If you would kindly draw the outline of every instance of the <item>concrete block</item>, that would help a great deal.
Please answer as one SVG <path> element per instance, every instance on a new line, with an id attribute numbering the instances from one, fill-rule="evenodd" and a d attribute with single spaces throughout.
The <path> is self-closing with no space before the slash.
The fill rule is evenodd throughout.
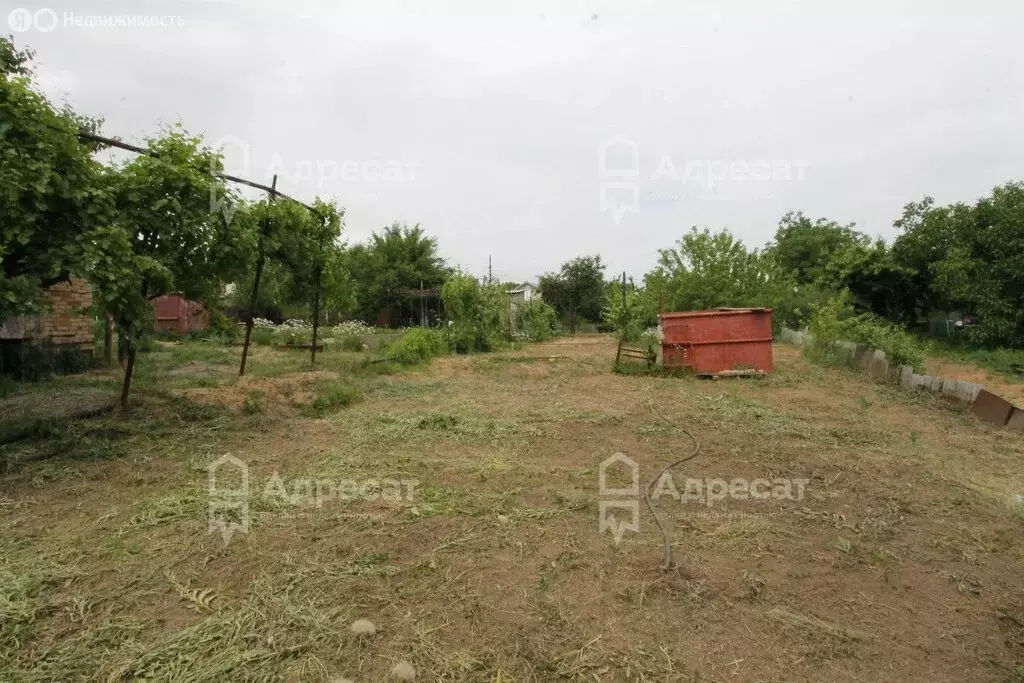
<path id="1" fill-rule="evenodd" d="M 876 349 L 873 355 L 870 370 L 872 376 L 877 379 L 884 380 L 888 378 L 889 372 L 889 365 L 887 357 L 883 351 Z"/>
<path id="2" fill-rule="evenodd" d="M 899 381 L 902 388 L 906 390 L 912 390 L 915 388 L 913 382 L 914 375 L 912 367 L 907 365 L 900 365 L 898 369 L 899 373 Z"/>
<path id="3" fill-rule="evenodd" d="M 966 403 L 973 403 L 982 389 L 984 389 L 982 385 L 976 383 L 960 380 L 957 398 Z"/>
<path id="4" fill-rule="evenodd" d="M 950 378 L 944 378 L 942 382 L 941 393 L 946 396 L 955 397 L 958 386 L 959 380 Z"/>
<path id="5" fill-rule="evenodd" d="M 1006 425 L 1008 429 L 1024 434 L 1024 410 L 1019 408 L 1015 408 L 1010 417 Z"/>
<path id="6" fill-rule="evenodd" d="M 1012 404 L 1001 397 L 983 389 L 979 393 L 972 406 L 972 412 L 981 420 L 1001 427 L 1006 425 L 1015 408 Z"/>

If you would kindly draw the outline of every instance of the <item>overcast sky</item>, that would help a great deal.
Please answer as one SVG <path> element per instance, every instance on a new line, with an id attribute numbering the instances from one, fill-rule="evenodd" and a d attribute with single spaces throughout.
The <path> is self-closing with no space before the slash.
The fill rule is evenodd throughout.
<path id="1" fill-rule="evenodd" d="M 352 242 L 393 221 L 419 223 L 437 238 L 448 261 L 482 275 L 492 254 L 496 277 L 528 280 L 575 255 L 600 252 L 611 270 L 640 275 L 692 224 L 728 228 L 753 247 L 770 240 L 780 215 L 791 209 L 857 224 L 866 233 L 889 236 L 903 205 L 928 193 L 941 202 L 970 201 L 1000 183 L 1024 177 L 1024 1 L 1007 1 L 665 0 L 395 2 L 283 0 L 48 2 L 4 1 L 3 18 L 18 8 L 30 9 L 39 24 L 15 34 L 15 41 L 37 50 L 37 75 L 45 92 L 85 113 L 105 116 L 104 132 L 134 142 L 177 119 L 212 142 L 225 139 L 228 170 L 261 181 L 277 171 L 280 189 L 300 199 L 331 197 L 347 210 L 346 231 Z M 125 25 L 87 27 L 84 19 L 96 15 L 125 18 Z M 161 18 L 162 26 L 126 25 L 142 15 Z"/>

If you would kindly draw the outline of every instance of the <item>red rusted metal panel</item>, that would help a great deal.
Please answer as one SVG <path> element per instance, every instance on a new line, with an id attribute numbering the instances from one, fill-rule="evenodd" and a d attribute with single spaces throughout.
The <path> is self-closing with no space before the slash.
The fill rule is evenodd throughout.
<path id="1" fill-rule="evenodd" d="M 972 411 L 979 419 L 1001 427 L 1006 425 L 1015 409 L 1014 405 L 1003 398 L 986 390 L 982 389 L 979 393 L 972 407 Z"/>
<path id="2" fill-rule="evenodd" d="M 204 308 L 202 303 L 188 300 L 180 294 L 171 294 L 152 298 L 151 303 L 154 310 L 156 329 L 171 331 L 184 335 L 193 330 L 205 330 L 209 325 L 209 313 Z"/>
<path id="3" fill-rule="evenodd" d="M 660 315 L 663 334 L 663 364 L 668 369 L 687 368 L 698 374 L 711 375 L 770 373 L 772 369 L 772 310 L 768 308 L 721 308 L 716 310 L 673 313 L 665 313 Z"/>

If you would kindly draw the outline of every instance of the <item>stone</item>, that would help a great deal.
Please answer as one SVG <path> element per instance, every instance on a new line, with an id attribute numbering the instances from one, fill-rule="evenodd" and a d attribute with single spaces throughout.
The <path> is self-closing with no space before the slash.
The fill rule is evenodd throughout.
<path id="1" fill-rule="evenodd" d="M 370 620 L 364 619 L 359 619 L 352 623 L 350 628 L 352 632 L 358 635 L 372 635 L 376 633 L 376 626 Z"/>
<path id="2" fill-rule="evenodd" d="M 888 378 L 889 368 L 888 359 L 883 351 L 876 349 L 872 357 L 870 368 L 871 375 L 877 379 L 884 380 Z"/>
<path id="3" fill-rule="evenodd" d="M 972 406 L 972 413 L 981 420 L 1001 427 L 1007 424 L 1015 407 L 1009 402 L 997 395 L 983 389 L 979 393 Z"/>
<path id="4" fill-rule="evenodd" d="M 395 679 L 401 681 L 411 681 L 415 680 L 416 674 L 415 668 L 409 663 L 405 661 L 400 661 L 391 669 L 391 676 Z"/>

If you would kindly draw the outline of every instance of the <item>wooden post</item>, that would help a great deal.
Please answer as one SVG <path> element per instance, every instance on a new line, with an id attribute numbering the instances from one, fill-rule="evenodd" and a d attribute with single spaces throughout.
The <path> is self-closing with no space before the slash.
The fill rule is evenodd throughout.
<path id="1" fill-rule="evenodd" d="M 615 365 L 618 366 L 620 361 L 622 347 L 624 340 L 628 323 L 626 314 L 625 271 L 622 272 L 621 289 L 622 295 L 620 319 L 622 327 L 619 332 L 619 337 Z"/>
<path id="2" fill-rule="evenodd" d="M 324 257 L 322 251 L 316 263 L 316 267 L 313 286 L 313 333 L 312 344 L 309 345 L 309 367 L 311 368 L 316 365 L 316 332 L 319 328 L 319 297 L 323 288 L 324 278 Z M 323 244 L 321 248 L 323 251 Z"/>
<path id="3" fill-rule="evenodd" d="M 320 313 L 320 302 L 323 270 L 322 265 L 318 264 L 316 269 L 314 293 L 313 312 L 313 322 L 311 350 L 311 367 L 315 365 L 317 345 L 318 329 Z"/>
<path id="4" fill-rule="evenodd" d="M 239 377 L 244 376 L 254 319 L 259 287 L 265 263 L 265 241 L 270 229 L 270 221 L 269 217 L 261 229 L 258 250 L 258 254 L 254 281 L 246 324 L 246 331 L 240 367 Z M 277 174 L 275 173 L 269 193 L 269 201 L 273 203 L 276 193 Z"/>

